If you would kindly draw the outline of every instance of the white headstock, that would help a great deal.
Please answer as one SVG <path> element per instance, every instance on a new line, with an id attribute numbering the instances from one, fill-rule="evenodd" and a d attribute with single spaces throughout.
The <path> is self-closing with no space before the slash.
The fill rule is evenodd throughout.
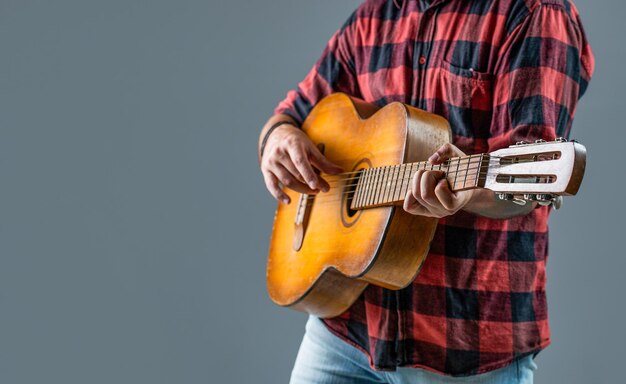
<path id="1" fill-rule="evenodd" d="M 554 195 L 575 195 L 579 189 L 584 173 L 586 161 L 586 150 L 584 146 L 575 142 L 569 142 L 560 138 L 553 142 L 538 141 L 534 144 L 522 143 L 490 153 L 489 163 L 486 175 L 484 187 L 499 193 L 501 199 L 517 199 L 545 201 L 554 201 Z"/>

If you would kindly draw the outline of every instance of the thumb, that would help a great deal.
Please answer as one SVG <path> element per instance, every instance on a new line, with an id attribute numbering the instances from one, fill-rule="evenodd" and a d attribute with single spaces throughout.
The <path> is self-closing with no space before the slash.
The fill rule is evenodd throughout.
<path id="1" fill-rule="evenodd" d="M 313 148 L 310 153 L 310 160 L 313 165 L 318 169 L 323 172 L 327 174 L 334 175 L 343 172 L 343 169 L 337 165 L 331 162 L 316 148 Z"/>

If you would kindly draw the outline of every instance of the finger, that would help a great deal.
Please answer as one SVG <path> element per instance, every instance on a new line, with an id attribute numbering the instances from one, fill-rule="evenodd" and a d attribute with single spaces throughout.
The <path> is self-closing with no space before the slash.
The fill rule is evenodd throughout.
<path id="1" fill-rule="evenodd" d="M 403 209 L 407 212 L 414 215 L 429 216 L 430 212 L 417 201 L 413 195 L 411 191 L 408 191 L 405 197 L 403 204 Z"/>
<path id="2" fill-rule="evenodd" d="M 290 148 L 289 153 L 291 160 L 304 180 L 308 186 L 309 190 L 324 190 L 325 187 L 327 191 L 328 186 L 325 181 L 321 183 L 321 178 L 316 174 L 311 165 L 311 163 L 305 154 L 306 152 L 299 148 Z"/>
<path id="3" fill-rule="evenodd" d="M 424 206 L 427 204 L 423 201 L 421 194 L 421 180 L 425 171 L 424 170 L 420 170 L 416 172 L 411 181 L 410 191 L 414 199 L 420 204 Z"/>
<path id="4" fill-rule="evenodd" d="M 446 143 L 439 148 L 434 154 L 429 157 L 428 161 L 432 164 L 439 164 L 453 157 L 466 155 L 455 146 L 449 143 Z"/>
<path id="5" fill-rule="evenodd" d="M 290 204 L 290 199 L 288 195 L 282 191 L 279 185 L 279 181 L 271 172 L 263 172 L 264 180 L 267 188 L 272 195 L 275 199 L 284 203 L 285 204 Z"/>
<path id="6" fill-rule="evenodd" d="M 337 165 L 331 162 L 316 148 L 311 151 L 310 156 L 311 163 L 318 169 L 326 174 L 335 175 L 343 172 L 343 169 Z"/>
<path id="7" fill-rule="evenodd" d="M 425 203 L 431 207 L 438 209 L 444 208 L 435 193 L 435 188 L 444 175 L 444 173 L 440 171 L 427 171 L 422 174 L 420 181 L 420 195 L 422 199 Z"/>
<path id="8" fill-rule="evenodd" d="M 272 169 L 272 171 L 283 185 L 288 188 L 296 191 L 301 193 L 310 194 L 315 194 L 319 191 L 312 189 L 307 185 L 299 181 L 281 164 L 276 164 Z"/>
<path id="9" fill-rule="evenodd" d="M 456 210 L 457 205 L 458 205 L 457 201 L 457 197 L 455 193 L 451 191 L 448 183 L 446 179 L 441 179 L 437 184 L 434 190 L 435 194 L 443 207 L 447 210 L 450 211 Z"/>
<path id="10" fill-rule="evenodd" d="M 293 163 L 289 157 L 287 157 L 279 163 L 286 168 L 289 173 L 295 177 L 298 181 L 302 183 L 306 183 L 304 179 L 297 168 Z"/>

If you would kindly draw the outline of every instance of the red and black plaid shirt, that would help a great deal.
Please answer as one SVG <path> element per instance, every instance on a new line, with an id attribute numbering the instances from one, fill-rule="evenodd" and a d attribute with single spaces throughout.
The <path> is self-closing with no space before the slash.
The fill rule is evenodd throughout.
<path id="1" fill-rule="evenodd" d="M 331 92 L 341 91 L 382 106 L 393 101 L 400 101 L 444 116 L 451 124 L 454 143 L 467 154 L 493 151 L 521 140 L 553 139 L 557 136 L 568 137 L 577 102 L 586 89 L 594 67 L 594 60 L 575 7 L 566 0 L 448 0 L 416 1 L 370 0 L 361 5 L 329 42 L 322 56 L 304 81 L 277 108 L 275 112 L 289 114 L 301 123 L 316 103 Z M 525 216 L 506 220 L 494 220 L 461 212 L 440 221 L 429 255 L 415 281 L 405 289 L 396 292 L 371 285 L 344 315 L 324 321 L 331 331 L 368 354 L 373 368 L 392 371 L 397 366 L 418 367 L 450 375 L 478 374 L 505 366 L 520 357 L 538 352 L 550 343 L 545 287 L 546 283 L 545 265 L 548 247 L 548 208 L 542 207 Z"/>

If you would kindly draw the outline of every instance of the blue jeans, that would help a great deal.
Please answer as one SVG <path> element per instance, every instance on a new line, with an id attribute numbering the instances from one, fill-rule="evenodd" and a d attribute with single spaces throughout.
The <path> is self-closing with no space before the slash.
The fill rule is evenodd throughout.
<path id="1" fill-rule="evenodd" d="M 316 383 L 323 384 L 334 384 L 405 383 L 443 384 L 462 383 L 487 384 L 533 384 L 533 374 L 537 367 L 531 356 L 524 357 L 503 368 L 474 376 L 460 377 L 452 377 L 435 374 L 422 369 L 412 368 L 399 368 L 393 372 L 374 371 L 369 365 L 367 357 L 360 351 L 342 340 L 330 332 L 318 318 L 310 316 L 306 326 L 306 331 L 296 359 L 291 378 L 290 384 Z"/>

